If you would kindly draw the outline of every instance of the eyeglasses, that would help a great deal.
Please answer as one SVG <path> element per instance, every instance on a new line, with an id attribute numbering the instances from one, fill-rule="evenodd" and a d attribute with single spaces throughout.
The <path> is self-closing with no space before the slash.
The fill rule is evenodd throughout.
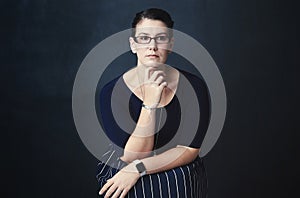
<path id="1" fill-rule="evenodd" d="M 153 38 L 157 44 L 166 44 L 170 42 L 170 37 L 166 35 L 161 35 L 159 36 L 153 37 L 145 36 L 141 36 L 133 37 L 133 38 L 136 43 L 143 44 L 149 44 Z"/>

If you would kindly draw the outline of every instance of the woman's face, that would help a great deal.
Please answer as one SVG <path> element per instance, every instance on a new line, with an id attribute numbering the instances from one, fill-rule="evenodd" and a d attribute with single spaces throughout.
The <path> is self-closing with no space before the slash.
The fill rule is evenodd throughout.
<path id="1" fill-rule="evenodd" d="M 142 65 L 148 67 L 157 67 L 165 63 L 167 59 L 168 54 L 172 48 L 173 42 L 173 38 L 169 38 L 169 30 L 163 22 L 159 20 L 143 19 L 137 24 L 136 28 L 135 39 L 130 36 L 130 44 L 132 52 L 137 54 L 138 61 L 138 65 Z M 149 40 L 149 37 L 157 39 L 151 39 L 149 43 L 146 42 Z"/>

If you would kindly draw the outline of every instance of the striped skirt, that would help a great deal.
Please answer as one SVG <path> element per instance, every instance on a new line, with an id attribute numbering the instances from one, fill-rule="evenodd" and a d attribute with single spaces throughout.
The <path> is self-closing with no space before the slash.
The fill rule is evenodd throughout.
<path id="1" fill-rule="evenodd" d="M 194 161 L 186 165 L 171 169 L 170 170 L 158 173 L 146 175 L 140 178 L 137 182 L 129 192 L 126 197 L 129 198 L 207 198 L 207 180 L 202 158 L 197 157 Z M 98 170 L 96 177 L 101 189 L 108 179 L 112 177 L 123 167 L 127 165 L 127 164 L 118 158 L 114 150 L 109 150 L 104 156 L 102 160 L 97 166 Z"/>

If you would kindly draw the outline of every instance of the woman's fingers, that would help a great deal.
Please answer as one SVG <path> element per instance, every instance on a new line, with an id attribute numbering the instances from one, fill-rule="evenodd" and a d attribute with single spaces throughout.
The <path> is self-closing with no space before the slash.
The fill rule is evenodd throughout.
<path id="1" fill-rule="evenodd" d="M 113 195 L 112 198 L 118 198 L 122 191 L 122 189 L 118 188 Z"/>
<path id="2" fill-rule="evenodd" d="M 158 78 L 158 77 L 162 76 L 162 77 L 166 76 L 164 72 L 160 70 L 155 70 L 157 71 L 153 71 L 152 75 L 150 76 L 149 81 L 153 81 L 153 82 L 157 80 Z"/>
<path id="3" fill-rule="evenodd" d="M 99 193 L 100 195 L 104 193 L 113 183 L 111 180 L 107 180 L 106 184 L 102 187 Z"/>
<path id="4" fill-rule="evenodd" d="M 128 193 L 130 188 L 129 189 L 125 188 L 124 190 L 123 188 L 122 195 L 121 193 L 120 198 L 124 198 L 127 194 Z"/>
<path id="5" fill-rule="evenodd" d="M 105 198 L 109 198 L 116 190 L 118 187 L 117 185 L 114 185 L 110 186 L 110 187 L 105 194 Z"/>
<path id="6" fill-rule="evenodd" d="M 144 79 L 145 77 L 144 81 L 154 81 L 156 80 L 158 76 L 163 75 L 161 76 L 166 76 L 165 72 L 161 70 L 156 70 L 155 68 L 149 67 L 145 69 Z"/>
<path id="7" fill-rule="evenodd" d="M 115 176 L 107 181 L 107 182 L 100 191 L 99 195 L 100 194 L 101 195 L 105 193 L 105 198 L 112 197 L 112 198 L 125 197 L 125 196 L 140 177 L 138 173 L 129 172 L 122 169 L 124 171 L 119 171 Z"/>
<path id="8" fill-rule="evenodd" d="M 159 86 L 159 87 L 161 90 L 165 87 L 167 86 L 167 82 L 163 81 L 165 82 L 162 82 Z"/>
<path id="9" fill-rule="evenodd" d="M 160 70 L 155 70 L 155 68 L 146 68 L 146 69 L 148 73 L 147 74 L 149 77 L 149 79 L 145 79 L 145 83 L 143 85 L 144 89 L 143 96 L 143 103 L 154 108 L 157 107 L 161 99 L 163 88 L 167 86 L 167 83 L 165 77 L 166 75 L 164 71 Z"/>
<path id="10" fill-rule="evenodd" d="M 112 197 L 111 195 L 111 198 L 124 198 L 127 194 L 129 191 L 131 187 L 132 186 L 125 188 L 124 189 L 120 188 L 120 187 L 116 189 Z M 109 194 L 108 196 L 110 196 Z"/>
<path id="11" fill-rule="evenodd" d="M 145 79 L 143 80 L 148 81 L 152 74 L 153 70 L 153 68 L 149 68 L 151 67 L 147 68 L 146 67 L 144 77 Z"/>

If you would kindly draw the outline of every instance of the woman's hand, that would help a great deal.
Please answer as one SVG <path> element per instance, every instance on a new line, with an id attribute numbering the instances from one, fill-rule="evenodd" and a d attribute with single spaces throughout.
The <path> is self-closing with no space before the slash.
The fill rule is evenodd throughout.
<path id="1" fill-rule="evenodd" d="M 162 94 L 163 90 L 167 85 L 167 81 L 166 83 L 165 78 L 166 74 L 163 71 L 159 70 L 154 70 L 151 68 L 145 70 L 145 82 L 143 86 L 144 88 L 144 104 L 152 108 L 156 108 L 159 104 Z"/>
<path id="2" fill-rule="evenodd" d="M 133 163 L 131 163 L 119 171 L 116 175 L 114 175 L 111 179 L 107 180 L 107 182 L 102 188 L 99 193 L 101 195 L 105 193 L 105 198 L 111 197 L 114 198 L 118 198 L 118 197 L 122 198 L 126 196 L 126 195 L 129 191 L 135 184 L 139 178 L 140 176 L 135 167 Z"/>

